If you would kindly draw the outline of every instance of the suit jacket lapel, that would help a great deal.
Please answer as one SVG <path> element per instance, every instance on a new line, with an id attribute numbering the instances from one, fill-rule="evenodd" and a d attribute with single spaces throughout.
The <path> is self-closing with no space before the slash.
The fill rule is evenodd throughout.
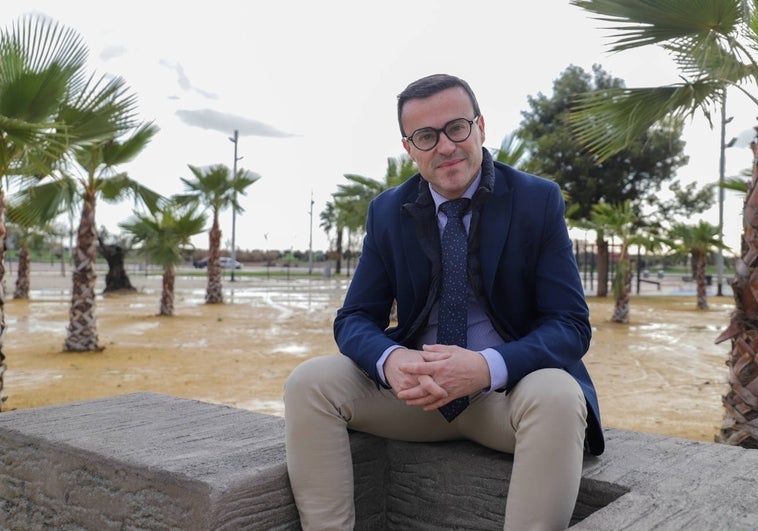
<path id="1" fill-rule="evenodd" d="M 404 204 L 403 209 L 410 217 L 412 222 L 402 224 L 402 239 L 408 263 L 406 264 L 410 271 L 412 278 L 420 278 L 422 284 L 427 290 L 430 280 L 426 274 L 426 268 L 420 268 L 418 262 L 420 249 L 431 264 L 432 277 L 436 275 L 441 266 L 440 259 L 440 248 L 439 235 L 434 202 L 430 192 L 428 184 L 423 179 L 419 179 L 419 193 L 415 201 Z M 418 277 L 423 272 L 423 278 Z"/>
<path id="2" fill-rule="evenodd" d="M 502 175 L 497 175 L 489 153 L 485 152 L 485 159 L 483 163 L 483 182 L 489 183 L 492 192 L 482 206 L 479 218 L 479 234 L 482 280 L 485 293 L 492 293 L 495 279 L 500 261 L 508 258 L 502 256 L 511 226 L 513 207 L 513 195 Z"/>

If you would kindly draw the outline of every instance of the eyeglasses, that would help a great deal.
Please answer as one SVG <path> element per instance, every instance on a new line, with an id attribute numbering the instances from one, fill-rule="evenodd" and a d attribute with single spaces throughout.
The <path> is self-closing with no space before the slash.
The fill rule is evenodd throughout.
<path id="1" fill-rule="evenodd" d="M 444 133 L 448 139 L 455 143 L 459 143 L 468 139 L 472 131 L 472 124 L 480 117 L 477 115 L 471 120 L 460 118 L 449 121 L 442 128 L 438 129 L 430 127 L 426 127 L 418 129 L 404 139 L 409 141 L 418 149 L 422 151 L 430 151 L 437 145 L 440 137 L 440 133 Z"/>

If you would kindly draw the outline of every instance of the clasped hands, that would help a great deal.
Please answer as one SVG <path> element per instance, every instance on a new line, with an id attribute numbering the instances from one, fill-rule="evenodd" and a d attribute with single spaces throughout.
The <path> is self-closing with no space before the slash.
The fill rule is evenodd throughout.
<path id="1" fill-rule="evenodd" d="M 411 406 L 419 406 L 428 411 L 436 409 L 459 397 L 470 395 L 490 386 L 490 372 L 486 361 L 480 353 L 457 346 L 435 344 L 422 346 L 422 350 L 398 348 L 391 353 L 383 365 L 386 379 L 398 398 L 404 401 Z"/>

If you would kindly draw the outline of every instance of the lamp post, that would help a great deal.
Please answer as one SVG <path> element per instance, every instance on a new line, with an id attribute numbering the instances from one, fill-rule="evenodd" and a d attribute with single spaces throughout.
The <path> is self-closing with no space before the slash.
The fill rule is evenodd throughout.
<path id="1" fill-rule="evenodd" d="M 308 272 L 311 276 L 313 268 L 313 254 L 312 245 L 313 223 L 313 207 L 314 203 L 313 196 L 313 192 L 311 192 L 310 208 L 309 213 L 310 218 L 309 241 L 309 270 Z"/>
<path id="2" fill-rule="evenodd" d="M 236 258 L 236 243 L 235 239 L 236 235 L 236 187 L 233 192 L 232 219 L 231 257 L 231 268 L 230 281 L 235 282 Z M 238 137 L 238 130 L 235 129 L 233 137 L 229 137 L 229 139 L 234 145 L 234 150 L 233 171 L 232 182 L 235 183 L 237 178 L 237 161 L 241 159 L 237 157 Z"/>
<path id="3" fill-rule="evenodd" d="M 724 266 L 723 247 L 724 208 L 725 192 L 724 188 L 725 180 L 725 150 L 740 142 L 740 138 L 734 137 L 728 142 L 726 142 L 726 125 L 732 121 L 733 117 L 726 117 L 726 91 L 725 89 L 722 96 L 721 109 L 720 151 L 719 172 L 719 217 L 718 228 L 719 232 L 718 236 L 720 246 L 718 250 L 717 260 L 718 286 L 717 295 L 722 297 L 723 273 Z M 741 133 L 740 137 L 745 136 Z"/>

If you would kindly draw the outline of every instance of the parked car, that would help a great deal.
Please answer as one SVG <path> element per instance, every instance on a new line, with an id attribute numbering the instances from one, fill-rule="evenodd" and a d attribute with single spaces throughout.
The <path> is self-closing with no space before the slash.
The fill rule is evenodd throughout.
<path id="1" fill-rule="evenodd" d="M 232 261 L 231 257 L 220 257 L 220 264 L 221 268 L 228 269 L 232 268 L 232 263 L 234 268 L 235 269 L 242 269 L 242 264 L 236 260 Z"/>
<path id="2" fill-rule="evenodd" d="M 219 261 L 221 269 L 232 269 L 232 259 L 229 257 L 220 257 Z M 207 257 L 193 261 L 193 266 L 196 268 L 207 268 L 208 264 L 208 258 Z M 234 269 L 242 269 L 242 264 L 238 261 L 234 260 Z"/>

